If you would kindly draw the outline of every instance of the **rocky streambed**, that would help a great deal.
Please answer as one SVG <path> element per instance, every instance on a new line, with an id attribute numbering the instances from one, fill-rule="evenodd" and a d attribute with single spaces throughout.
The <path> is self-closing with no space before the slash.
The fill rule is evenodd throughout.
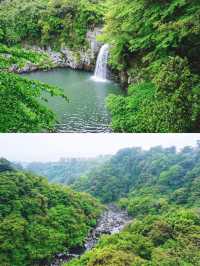
<path id="1" fill-rule="evenodd" d="M 93 248 L 97 243 L 102 234 L 112 234 L 120 232 L 131 220 L 126 211 L 122 210 L 115 205 L 113 204 L 109 204 L 104 212 L 99 219 L 96 227 L 91 231 L 86 239 L 85 243 L 83 248 L 70 253 L 62 254 L 57 254 L 54 260 L 51 264 L 51 266 L 60 266 L 65 262 L 66 262 L 83 254 L 84 252 L 89 250 Z"/>
<path id="2" fill-rule="evenodd" d="M 99 239 L 102 234 L 112 234 L 120 232 L 131 220 L 126 211 L 124 211 L 120 209 L 115 205 L 112 204 L 108 206 L 107 210 L 103 213 L 98 222 L 97 226 L 91 232 L 86 240 L 85 245 L 85 249 L 88 250 L 92 249 L 97 243 Z"/>

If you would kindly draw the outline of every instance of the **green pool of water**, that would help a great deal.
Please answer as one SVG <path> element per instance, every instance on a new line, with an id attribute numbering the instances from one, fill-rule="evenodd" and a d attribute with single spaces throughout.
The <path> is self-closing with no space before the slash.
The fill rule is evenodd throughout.
<path id="1" fill-rule="evenodd" d="M 69 103 L 60 97 L 51 97 L 49 96 L 47 105 L 54 111 L 57 117 L 56 132 L 112 132 L 109 126 L 110 122 L 110 116 L 108 110 L 106 109 L 105 102 L 106 97 L 110 94 L 123 94 L 118 84 L 111 82 L 96 82 L 91 79 L 92 75 L 91 73 L 62 68 L 64 69 L 57 69 L 45 72 L 46 71 L 40 71 L 27 74 L 23 74 L 28 78 L 38 80 L 52 85 L 56 85 L 64 90 L 65 95 L 69 98 Z"/>

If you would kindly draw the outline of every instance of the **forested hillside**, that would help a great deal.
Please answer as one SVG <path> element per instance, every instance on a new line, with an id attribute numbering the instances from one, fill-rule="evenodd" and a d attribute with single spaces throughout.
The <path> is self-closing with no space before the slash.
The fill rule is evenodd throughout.
<path id="1" fill-rule="evenodd" d="M 200 246 L 200 177 L 200 162 L 199 158 L 200 152 L 199 144 L 196 148 L 186 147 L 177 153 L 175 147 L 168 148 L 156 147 L 146 151 L 139 148 L 125 149 L 118 152 L 108 163 L 92 172 L 75 183 L 74 188 L 87 191 L 105 202 L 114 201 L 118 201 L 119 206 L 126 209 L 133 218 L 133 220 L 127 228 L 118 234 L 111 236 L 104 236 L 93 250 L 87 252 L 79 259 L 75 260 L 65 265 L 74 266 L 131 266 L 150 265 L 154 266 L 191 265 L 199 266 L 200 256 L 199 250 Z"/>
<path id="2" fill-rule="evenodd" d="M 44 179 L 33 174 L 17 170 L 20 166 L 11 164 L 5 159 L 0 160 L 0 248 L 0 260 L 6 265 L 45 265 L 51 262 L 54 255 L 60 252 L 68 251 L 72 248 L 82 246 L 90 228 L 95 225 L 102 208 L 98 199 L 107 204 L 111 202 L 126 210 L 132 220 L 121 232 L 110 235 L 101 236 L 100 241 L 90 251 L 86 251 L 80 258 L 74 259 L 64 264 L 71 266 L 168 266 L 177 265 L 199 266 L 200 256 L 200 177 L 200 146 L 198 141 L 196 148 L 187 146 L 177 152 L 175 147 L 165 148 L 158 146 L 145 151 L 140 148 L 129 148 L 121 150 L 105 162 L 90 169 L 88 173 L 79 178 L 74 179 L 71 187 L 82 192 L 75 192 L 71 188 L 55 184 L 50 184 Z M 92 196 L 85 193 L 89 192 Z"/>
<path id="3" fill-rule="evenodd" d="M 91 227 L 95 225 L 102 208 L 100 204 L 92 197 L 84 193 L 77 193 L 66 187 L 58 185 L 50 185 L 46 179 L 20 171 L 15 170 L 14 166 L 2 158 L 0 161 L 0 262 L 1 265 L 8 266 L 49 265 L 55 255 L 62 252 L 69 252 L 72 248 L 81 247 Z"/>
<path id="4" fill-rule="evenodd" d="M 199 266 L 200 257 L 199 250 L 200 226 L 200 216 L 198 210 L 179 208 L 176 207 L 169 210 L 165 209 L 165 212 L 155 215 L 150 215 L 150 214 L 140 218 L 135 218 L 131 224 L 124 230 L 121 233 L 102 237 L 97 246 L 92 250 L 86 253 L 79 259 L 74 260 L 64 265 L 69 266 L 176 266 L 174 265 L 181 266 L 186 265 L 195 266 Z"/>
<path id="5" fill-rule="evenodd" d="M 89 172 L 94 168 L 102 164 L 110 158 L 110 156 L 99 156 L 99 157 L 88 159 L 80 158 L 64 159 L 64 158 L 57 162 L 52 162 L 46 163 L 36 162 L 28 163 L 24 168 L 28 171 L 30 171 L 39 175 L 47 177 L 50 182 L 53 182 L 65 184 L 70 184 L 75 182 L 75 180 L 85 173 Z"/>
<path id="6" fill-rule="evenodd" d="M 2 112 L 0 118 L 0 132 L 11 132 L 16 131 L 20 132 L 50 130 L 54 127 L 55 121 L 52 112 L 45 107 L 37 100 L 43 90 L 49 91 L 49 86 L 24 79 L 8 72 L 15 72 L 27 65 L 34 65 L 34 69 L 46 69 L 55 67 L 44 50 L 49 47 L 58 52 L 62 47 L 67 47 L 75 51 L 79 50 L 83 51 L 88 45 L 86 38 L 87 31 L 92 30 L 97 26 L 103 29 L 103 34 L 98 39 L 110 45 L 110 58 L 109 62 L 110 68 L 114 74 L 124 85 L 128 92 L 128 96 L 110 96 L 107 103 L 112 116 L 112 129 L 117 132 L 199 132 L 200 106 L 199 87 L 200 59 L 199 54 L 200 46 L 199 42 L 200 34 L 200 5 L 199 0 L 174 0 L 162 1 L 156 0 L 152 1 L 146 0 L 100 0 L 96 1 L 90 0 L 34 0 L 28 2 L 24 0 L 5 0 L 0 2 L 0 87 Z M 37 51 L 30 49 L 35 46 L 40 47 L 43 51 Z M 52 95 L 55 89 L 51 88 Z"/>
<path id="7" fill-rule="evenodd" d="M 176 0 L 162 1 L 156 0 L 152 1 L 146 0 L 124 0 L 119 2 L 115 0 L 108 0 L 109 9 L 105 17 L 105 41 L 111 43 L 111 63 L 114 68 L 121 72 L 123 76 L 127 76 L 125 80 L 129 79 L 128 97 L 111 97 L 108 101 L 108 105 L 113 117 L 112 124 L 113 129 L 118 132 L 199 132 L 199 120 L 200 114 L 199 110 L 200 66 L 200 59 L 199 55 L 200 45 L 199 41 L 200 35 L 200 4 L 199 0 Z"/>
<path id="8" fill-rule="evenodd" d="M 199 160 L 200 151 L 199 147 L 186 147 L 179 152 L 177 152 L 175 147 L 165 148 L 159 147 L 154 147 L 147 151 L 143 150 L 140 148 L 132 148 L 122 149 L 107 162 L 103 165 L 90 172 L 89 174 L 82 177 L 73 184 L 73 187 L 79 190 L 86 191 L 106 202 L 114 201 L 127 195 L 127 193 L 135 191 L 143 193 L 147 195 L 151 194 L 153 195 L 152 200 L 155 199 L 155 195 L 173 195 L 174 199 L 178 198 L 185 197 L 193 203 L 194 197 L 198 202 L 198 198 L 192 196 L 197 186 L 200 167 L 200 158 Z M 150 203 L 150 198 L 146 201 Z"/>

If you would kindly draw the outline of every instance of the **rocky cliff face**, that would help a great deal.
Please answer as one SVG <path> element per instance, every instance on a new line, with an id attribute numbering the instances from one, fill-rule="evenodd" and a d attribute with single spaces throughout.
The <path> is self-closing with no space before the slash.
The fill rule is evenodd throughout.
<path id="1" fill-rule="evenodd" d="M 66 47 L 61 49 L 59 52 L 52 51 L 51 48 L 47 48 L 47 52 L 55 65 L 62 67 L 69 67 L 73 69 L 83 69 L 89 71 L 93 71 L 95 67 L 96 58 L 100 48 L 102 44 L 96 40 L 96 38 L 100 33 L 101 35 L 101 30 L 100 28 L 96 28 L 92 31 L 88 31 L 87 34 L 86 38 L 88 43 L 88 48 L 86 49 L 81 49 L 77 51 L 74 51 Z"/>
<path id="2" fill-rule="evenodd" d="M 101 28 L 96 28 L 92 31 L 88 31 L 86 37 L 88 45 L 87 48 L 85 48 L 78 50 L 73 50 L 66 47 L 60 49 L 60 51 L 55 51 L 50 47 L 46 48 L 46 49 L 36 46 L 25 46 L 25 48 L 28 48 L 39 52 L 43 52 L 47 53 L 49 58 L 52 63 L 51 67 L 49 68 L 56 67 L 68 67 L 74 69 L 80 69 L 89 71 L 93 71 L 95 67 L 96 59 L 100 48 L 102 44 L 96 40 L 96 37 L 101 34 L 102 31 Z M 42 69 L 42 66 L 37 65 L 30 62 L 28 62 L 25 66 L 20 68 L 16 65 L 14 65 L 9 69 L 11 72 L 22 73 L 31 72 L 40 69 Z"/>

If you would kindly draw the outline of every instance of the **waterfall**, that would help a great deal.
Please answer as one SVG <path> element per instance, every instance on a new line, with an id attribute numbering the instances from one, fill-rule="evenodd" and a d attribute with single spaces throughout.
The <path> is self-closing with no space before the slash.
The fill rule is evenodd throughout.
<path id="1" fill-rule="evenodd" d="M 96 64 L 95 71 L 93 78 L 96 81 L 104 82 L 107 81 L 107 66 L 109 51 L 109 46 L 108 44 L 104 44 L 101 48 L 99 53 L 98 56 Z"/>

